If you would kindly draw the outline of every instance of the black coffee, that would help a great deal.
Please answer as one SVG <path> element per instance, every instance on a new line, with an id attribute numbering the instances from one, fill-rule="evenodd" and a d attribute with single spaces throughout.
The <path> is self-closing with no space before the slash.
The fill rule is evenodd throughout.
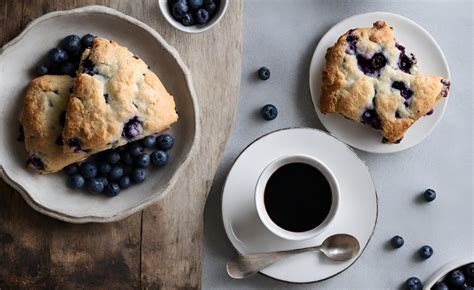
<path id="1" fill-rule="evenodd" d="M 322 223 L 328 215 L 332 204 L 332 195 L 330 185 L 322 173 L 314 167 L 304 163 L 289 163 L 276 170 L 269 179 L 266 185 L 264 195 L 264 203 L 268 214 L 272 221 L 283 229 L 294 232 L 303 232 L 313 229 Z"/>

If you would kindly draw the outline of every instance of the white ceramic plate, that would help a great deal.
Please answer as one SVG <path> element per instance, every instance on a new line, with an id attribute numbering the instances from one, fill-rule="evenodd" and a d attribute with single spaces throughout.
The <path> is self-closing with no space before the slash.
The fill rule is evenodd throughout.
<path id="1" fill-rule="evenodd" d="M 324 127 L 337 138 L 351 146 L 364 151 L 376 153 L 392 153 L 407 149 L 419 143 L 424 139 L 429 136 L 441 119 L 447 105 L 448 98 L 443 98 L 435 108 L 433 114 L 420 119 L 408 130 L 400 144 L 381 144 L 382 136 L 378 131 L 346 119 L 338 114 L 321 114 L 319 107 L 319 102 L 321 87 L 321 75 L 324 68 L 326 50 L 335 43 L 340 36 L 352 28 L 363 27 L 372 27 L 373 22 L 384 19 L 390 26 L 394 27 L 394 37 L 407 48 L 407 52 L 414 53 L 417 59 L 419 71 L 424 74 L 438 75 L 450 79 L 450 74 L 447 62 L 441 49 L 432 36 L 423 28 L 411 20 L 402 16 L 385 12 L 374 12 L 365 14 L 356 15 L 345 19 L 335 25 L 325 34 L 316 47 L 310 66 L 310 91 L 316 112 Z"/>
<path id="2" fill-rule="evenodd" d="M 198 109 L 190 73 L 175 49 L 166 43 L 160 35 L 146 24 L 112 9 L 101 6 L 90 6 L 72 10 L 49 13 L 31 22 L 22 33 L 1 49 L 0 61 L 0 174 L 6 182 L 19 191 L 29 205 L 40 212 L 65 221 L 78 223 L 89 222 L 107 222 L 121 219 L 163 198 L 172 187 L 195 149 L 199 134 Z M 34 76 L 31 72 L 36 65 L 64 36 L 71 34 L 83 35 L 89 33 L 117 41 L 141 57 L 159 77 L 175 99 L 180 120 L 169 131 L 175 138 L 175 146 L 170 152 L 170 164 L 154 172 L 150 170 L 146 182 L 123 191 L 119 196 L 111 198 L 68 189 L 66 185 L 66 176 L 61 173 L 41 176 L 24 166 L 27 155 L 23 144 L 16 141 L 18 133 L 18 115 L 22 107 L 24 91 Z"/>
<path id="3" fill-rule="evenodd" d="M 319 245 L 324 239 L 333 234 L 340 233 L 346 233 L 355 236 L 358 240 L 362 249 L 356 257 L 346 262 L 337 262 L 329 260 L 319 253 L 307 253 L 294 256 L 276 263 L 261 271 L 265 275 L 288 282 L 303 283 L 319 281 L 333 276 L 343 271 L 355 262 L 366 247 L 373 233 L 377 218 L 377 197 L 375 187 L 367 167 L 348 146 L 323 131 L 308 128 L 283 129 L 264 136 L 253 143 L 242 152 L 235 162 L 227 177 L 223 190 L 222 205 L 223 222 L 227 236 L 236 250 L 242 254 L 285 250 Z M 323 162 L 334 174 L 340 186 L 340 197 L 338 210 L 333 220 L 321 234 L 314 238 L 303 241 L 289 241 L 276 236 L 265 227 L 258 216 L 255 204 L 254 193 L 257 180 L 261 172 L 271 161 L 286 155 L 307 155 Z"/>

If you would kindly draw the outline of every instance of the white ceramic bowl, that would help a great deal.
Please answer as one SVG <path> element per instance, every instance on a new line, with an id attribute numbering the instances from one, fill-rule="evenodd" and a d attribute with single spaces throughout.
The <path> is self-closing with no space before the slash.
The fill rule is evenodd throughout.
<path id="1" fill-rule="evenodd" d="M 179 21 L 175 20 L 172 15 L 168 5 L 168 0 L 159 0 L 159 6 L 162 14 L 169 24 L 181 31 L 189 33 L 200 33 L 205 31 L 211 28 L 215 25 L 221 20 L 224 15 L 226 11 L 228 6 L 229 0 L 220 0 L 220 4 L 216 13 L 208 23 L 204 25 L 198 25 L 186 26 L 182 25 Z"/>
<path id="2" fill-rule="evenodd" d="M 431 290 L 431 289 L 436 283 L 442 279 L 450 272 L 465 265 L 472 263 L 474 263 L 474 256 L 469 256 L 464 258 L 452 261 L 446 264 L 440 268 L 434 273 L 433 273 L 424 285 L 424 290 Z"/>

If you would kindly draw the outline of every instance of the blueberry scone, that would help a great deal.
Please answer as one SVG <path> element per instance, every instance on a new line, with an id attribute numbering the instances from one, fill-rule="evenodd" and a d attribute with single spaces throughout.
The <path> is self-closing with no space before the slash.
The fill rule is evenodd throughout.
<path id="1" fill-rule="evenodd" d="M 422 116 L 429 115 L 433 112 L 433 108 L 440 99 L 447 96 L 450 84 L 449 80 L 436 76 L 425 76 L 418 72 L 416 60 L 413 54 L 408 55 L 402 45 L 396 42 L 393 36 L 392 29 L 383 21 L 376 21 L 371 28 L 359 28 L 350 30 L 340 37 L 335 45 L 327 50 L 325 68 L 322 75 L 322 89 L 320 101 L 320 109 L 322 113 L 330 113 L 337 112 L 353 121 L 368 125 L 375 129 L 380 130 L 383 136 L 383 142 L 390 143 L 399 143 L 410 126 Z"/>
<path id="2" fill-rule="evenodd" d="M 73 79 L 65 75 L 47 75 L 34 79 L 31 83 L 26 93 L 23 110 L 20 116 L 20 123 L 23 127 L 25 147 L 29 155 L 28 164 L 37 170 L 42 173 L 50 173 L 58 171 L 69 164 L 80 160 L 86 158 L 87 154 L 83 152 L 72 153 L 64 151 L 64 144 L 62 136 L 63 128 L 65 124 L 66 110 L 73 83 Z"/>
<path id="3" fill-rule="evenodd" d="M 173 97 L 169 94 L 159 79 L 138 56 L 133 55 L 126 47 L 119 46 L 116 42 L 97 37 L 92 42 L 92 47 L 84 51 L 74 85 L 73 91 L 67 107 L 66 121 L 63 136 L 69 152 L 87 152 L 91 154 L 123 145 L 131 141 L 142 138 L 148 135 L 155 134 L 169 128 L 178 118 Z"/>

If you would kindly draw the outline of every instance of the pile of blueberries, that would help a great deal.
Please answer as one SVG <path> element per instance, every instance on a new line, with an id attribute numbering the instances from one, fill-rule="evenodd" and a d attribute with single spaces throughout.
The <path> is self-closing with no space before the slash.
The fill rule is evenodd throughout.
<path id="1" fill-rule="evenodd" d="M 195 24 L 204 25 L 208 23 L 212 18 L 215 14 L 221 1 L 217 0 L 169 0 L 168 2 L 169 8 L 174 19 L 178 21 L 185 26 L 191 26 Z"/>
<path id="2" fill-rule="evenodd" d="M 452 290 L 450 289 L 458 290 L 474 290 L 474 262 L 454 270 L 449 273 L 440 281 L 435 284 L 431 289 L 434 290 Z M 417 277 L 410 277 L 406 282 L 406 288 L 412 290 L 420 290 L 424 287 L 422 283 Z"/>
<path id="3" fill-rule="evenodd" d="M 56 75 L 67 75 L 74 77 L 79 65 L 81 56 L 85 49 L 91 47 L 94 37 L 92 34 L 85 34 L 82 38 L 77 35 L 70 35 L 61 40 L 59 46 L 50 50 L 47 55 L 48 63 L 42 63 L 37 66 L 35 71 L 38 76 L 49 74 Z"/>
<path id="4" fill-rule="evenodd" d="M 157 136 L 152 135 L 137 141 L 98 154 L 96 158 L 85 161 L 79 164 L 72 164 L 63 169 L 68 175 L 67 185 L 73 189 L 77 189 L 86 187 L 91 193 L 102 193 L 107 196 L 112 197 L 118 195 L 122 189 L 126 189 L 134 184 L 138 184 L 142 182 L 146 179 L 147 174 L 146 170 L 151 164 L 158 168 L 167 164 L 169 156 L 167 151 L 171 149 L 174 144 L 174 140 L 172 136 L 168 134 L 164 134 Z M 147 149 L 152 152 L 148 154 Z"/>

